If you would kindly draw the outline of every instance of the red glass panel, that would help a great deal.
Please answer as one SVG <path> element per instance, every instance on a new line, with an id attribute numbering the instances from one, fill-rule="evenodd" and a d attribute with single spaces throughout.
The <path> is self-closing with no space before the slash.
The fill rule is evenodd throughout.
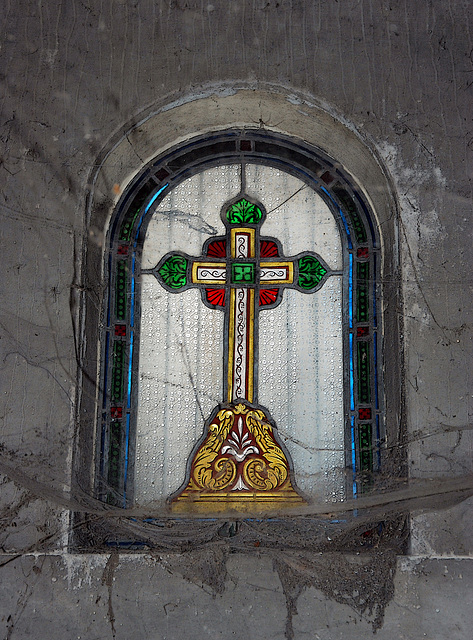
<path id="1" fill-rule="evenodd" d="M 122 324 L 118 324 L 116 325 L 115 326 L 115 335 L 118 336 L 126 336 L 126 325 Z"/>
<path id="2" fill-rule="evenodd" d="M 122 418 L 122 415 L 123 411 L 122 407 L 111 407 L 111 417 L 114 418 Z"/>
<path id="3" fill-rule="evenodd" d="M 370 420 L 371 418 L 371 408 L 360 408 L 359 411 L 359 419 L 362 420 Z"/>
<path id="4" fill-rule="evenodd" d="M 118 255 L 127 255 L 128 253 L 128 246 L 126 245 L 119 245 L 118 249 L 117 251 Z"/>
<path id="5" fill-rule="evenodd" d="M 279 253 L 278 252 L 278 247 L 276 243 L 272 241 L 262 240 L 260 244 L 260 255 L 262 258 L 271 257 L 278 257 Z"/>
<path id="6" fill-rule="evenodd" d="M 169 176 L 169 172 L 162 168 L 158 171 L 157 171 L 156 175 L 157 179 L 161 181 L 165 179 L 165 178 Z"/>
<path id="7" fill-rule="evenodd" d="M 207 300 L 210 304 L 219 306 L 224 307 L 225 305 L 225 289 L 206 289 Z"/>
<path id="8" fill-rule="evenodd" d="M 226 240 L 217 240 L 212 242 L 208 244 L 206 256 L 213 257 L 226 258 Z"/>
<path id="9" fill-rule="evenodd" d="M 278 289 L 261 289 L 259 293 L 259 305 L 262 306 L 273 304 L 276 300 L 278 295 Z"/>
<path id="10" fill-rule="evenodd" d="M 369 336 L 369 327 L 358 327 L 357 330 L 357 338 Z"/>
<path id="11" fill-rule="evenodd" d="M 321 179 L 327 184 L 329 184 L 334 181 L 335 178 L 327 171 L 321 176 Z"/>
<path id="12" fill-rule="evenodd" d="M 366 247 L 359 247 L 357 251 L 357 257 L 360 258 L 368 258 L 369 256 L 369 249 Z"/>

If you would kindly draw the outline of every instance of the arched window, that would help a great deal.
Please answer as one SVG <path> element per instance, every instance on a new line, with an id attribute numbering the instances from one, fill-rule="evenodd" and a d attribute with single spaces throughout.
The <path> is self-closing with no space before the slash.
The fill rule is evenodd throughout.
<path id="1" fill-rule="evenodd" d="M 149 162 L 125 190 L 111 218 L 105 242 L 103 316 L 97 406 L 95 489 L 100 500 L 119 506 L 167 502 L 173 511 L 220 511 L 229 507 L 251 512 L 297 505 L 311 500 L 340 501 L 366 490 L 381 463 L 385 429 L 382 355 L 382 319 L 379 281 L 380 245 L 375 219 L 364 197 L 334 160 L 298 140 L 262 130 L 230 130 L 189 140 Z"/>

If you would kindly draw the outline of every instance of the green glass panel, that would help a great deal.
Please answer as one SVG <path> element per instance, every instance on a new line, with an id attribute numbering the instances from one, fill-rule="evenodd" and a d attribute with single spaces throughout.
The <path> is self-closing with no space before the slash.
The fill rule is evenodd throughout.
<path id="1" fill-rule="evenodd" d="M 369 404 L 371 400 L 370 371 L 370 346 L 368 342 L 360 342 L 357 343 L 357 362 L 358 384 L 358 400 L 360 404 Z"/>
<path id="2" fill-rule="evenodd" d="M 260 208 L 245 199 L 241 199 L 229 207 L 227 211 L 227 219 L 230 224 L 256 224 L 260 222 L 262 218 L 262 212 Z"/>
<path id="3" fill-rule="evenodd" d="M 299 271 L 298 285 L 302 288 L 308 290 L 315 288 L 327 272 L 327 270 L 323 267 L 319 261 L 312 256 L 307 255 L 299 259 L 298 263 Z"/>
<path id="4" fill-rule="evenodd" d="M 179 255 L 171 256 L 163 263 L 158 272 L 164 284 L 172 288 L 177 290 L 185 286 L 187 282 L 187 259 Z"/>
<path id="5" fill-rule="evenodd" d="M 118 489 L 121 472 L 122 444 L 122 425 L 121 421 L 112 421 L 110 425 L 109 452 L 108 457 L 108 484 L 112 487 Z"/>
<path id="6" fill-rule="evenodd" d="M 127 302 L 127 268 L 126 261 L 121 260 L 117 262 L 116 277 L 116 316 L 118 320 L 126 320 Z"/>
<path id="7" fill-rule="evenodd" d="M 125 361 L 125 353 L 126 343 L 121 341 L 114 341 L 113 352 L 113 359 L 111 383 L 111 399 L 115 402 L 120 402 L 123 398 L 124 369 Z"/>
<path id="8" fill-rule="evenodd" d="M 372 438 L 372 428 L 371 424 L 358 424 L 359 447 L 360 471 L 373 471 L 373 461 Z"/>
<path id="9" fill-rule="evenodd" d="M 156 186 L 155 182 L 152 180 L 142 186 L 134 198 L 130 207 L 124 216 L 123 221 L 120 228 L 119 239 L 123 241 L 131 239 L 136 219 L 140 213 L 144 204 Z"/>
<path id="10" fill-rule="evenodd" d="M 255 263 L 233 263 L 232 266 L 232 283 L 255 284 Z"/>
<path id="11" fill-rule="evenodd" d="M 124 241 L 130 240 L 135 221 L 137 217 L 140 212 L 141 208 L 136 209 L 136 210 L 128 212 L 122 224 L 120 229 L 119 240 Z"/>
<path id="12" fill-rule="evenodd" d="M 348 193 L 341 189 L 334 189 L 334 193 L 340 200 L 342 207 L 348 214 L 351 220 L 356 238 L 359 243 L 365 243 L 367 239 L 366 231 L 363 223 L 358 213 L 357 207 Z"/>
<path id="13" fill-rule="evenodd" d="M 369 322 L 369 262 L 357 262 L 357 280 L 356 293 L 357 307 L 356 318 L 358 322 Z"/>
<path id="14" fill-rule="evenodd" d="M 122 425 L 121 421 L 112 421 L 110 424 L 109 439 L 108 464 L 107 483 L 110 489 L 107 495 L 107 503 L 116 506 L 123 506 L 119 494 L 122 490 L 122 467 L 123 463 L 122 459 L 123 437 Z"/>

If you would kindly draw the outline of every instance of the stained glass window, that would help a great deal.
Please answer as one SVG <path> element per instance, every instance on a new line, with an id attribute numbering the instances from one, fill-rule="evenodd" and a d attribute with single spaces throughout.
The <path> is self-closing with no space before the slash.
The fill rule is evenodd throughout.
<path id="1" fill-rule="evenodd" d="M 384 424 L 378 360 L 379 306 L 378 294 L 379 244 L 373 218 L 362 196 L 330 158 L 291 139 L 258 130 L 231 130 L 173 148 L 148 165 L 124 194 L 109 227 L 105 264 L 109 293 L 105 300 L 96 488 L 101 499 L 117 506 L 167 504 L 172 513 L 214 513 L 231 508 L 251 514 L 319 501 L 341 501 L 367 490 L 379 463 Z"/>

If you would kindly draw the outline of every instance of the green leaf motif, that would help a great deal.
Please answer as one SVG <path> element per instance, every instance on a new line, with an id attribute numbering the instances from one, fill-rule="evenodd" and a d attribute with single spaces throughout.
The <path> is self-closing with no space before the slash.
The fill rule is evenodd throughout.
<path id="1" fill-rule="evenodd" d="M 299 287 L 308 290 L 315 288 L 327 272 L 327 271 L 317 259 L 307 255 L 299 259 L 299 276 L 298 283 Z"/>
<path id="2" fill-rule="evenodd" d="M 187 259 L 179 255 L 173 255 L 166 260 L 158 271 L 163 283 L 169 287 L 177 290 L 185 286 L 187 281 L 186 275 L 187 269 Z"/>
<path id="3" fill-rule="evenodd" d="M 230 224 L 256 224 L 260 222 L 262 218 L 262 212 L 260 208 L 245 199 L 242 199 L 232 205 L 227 211 L 227 219 Z"/>

